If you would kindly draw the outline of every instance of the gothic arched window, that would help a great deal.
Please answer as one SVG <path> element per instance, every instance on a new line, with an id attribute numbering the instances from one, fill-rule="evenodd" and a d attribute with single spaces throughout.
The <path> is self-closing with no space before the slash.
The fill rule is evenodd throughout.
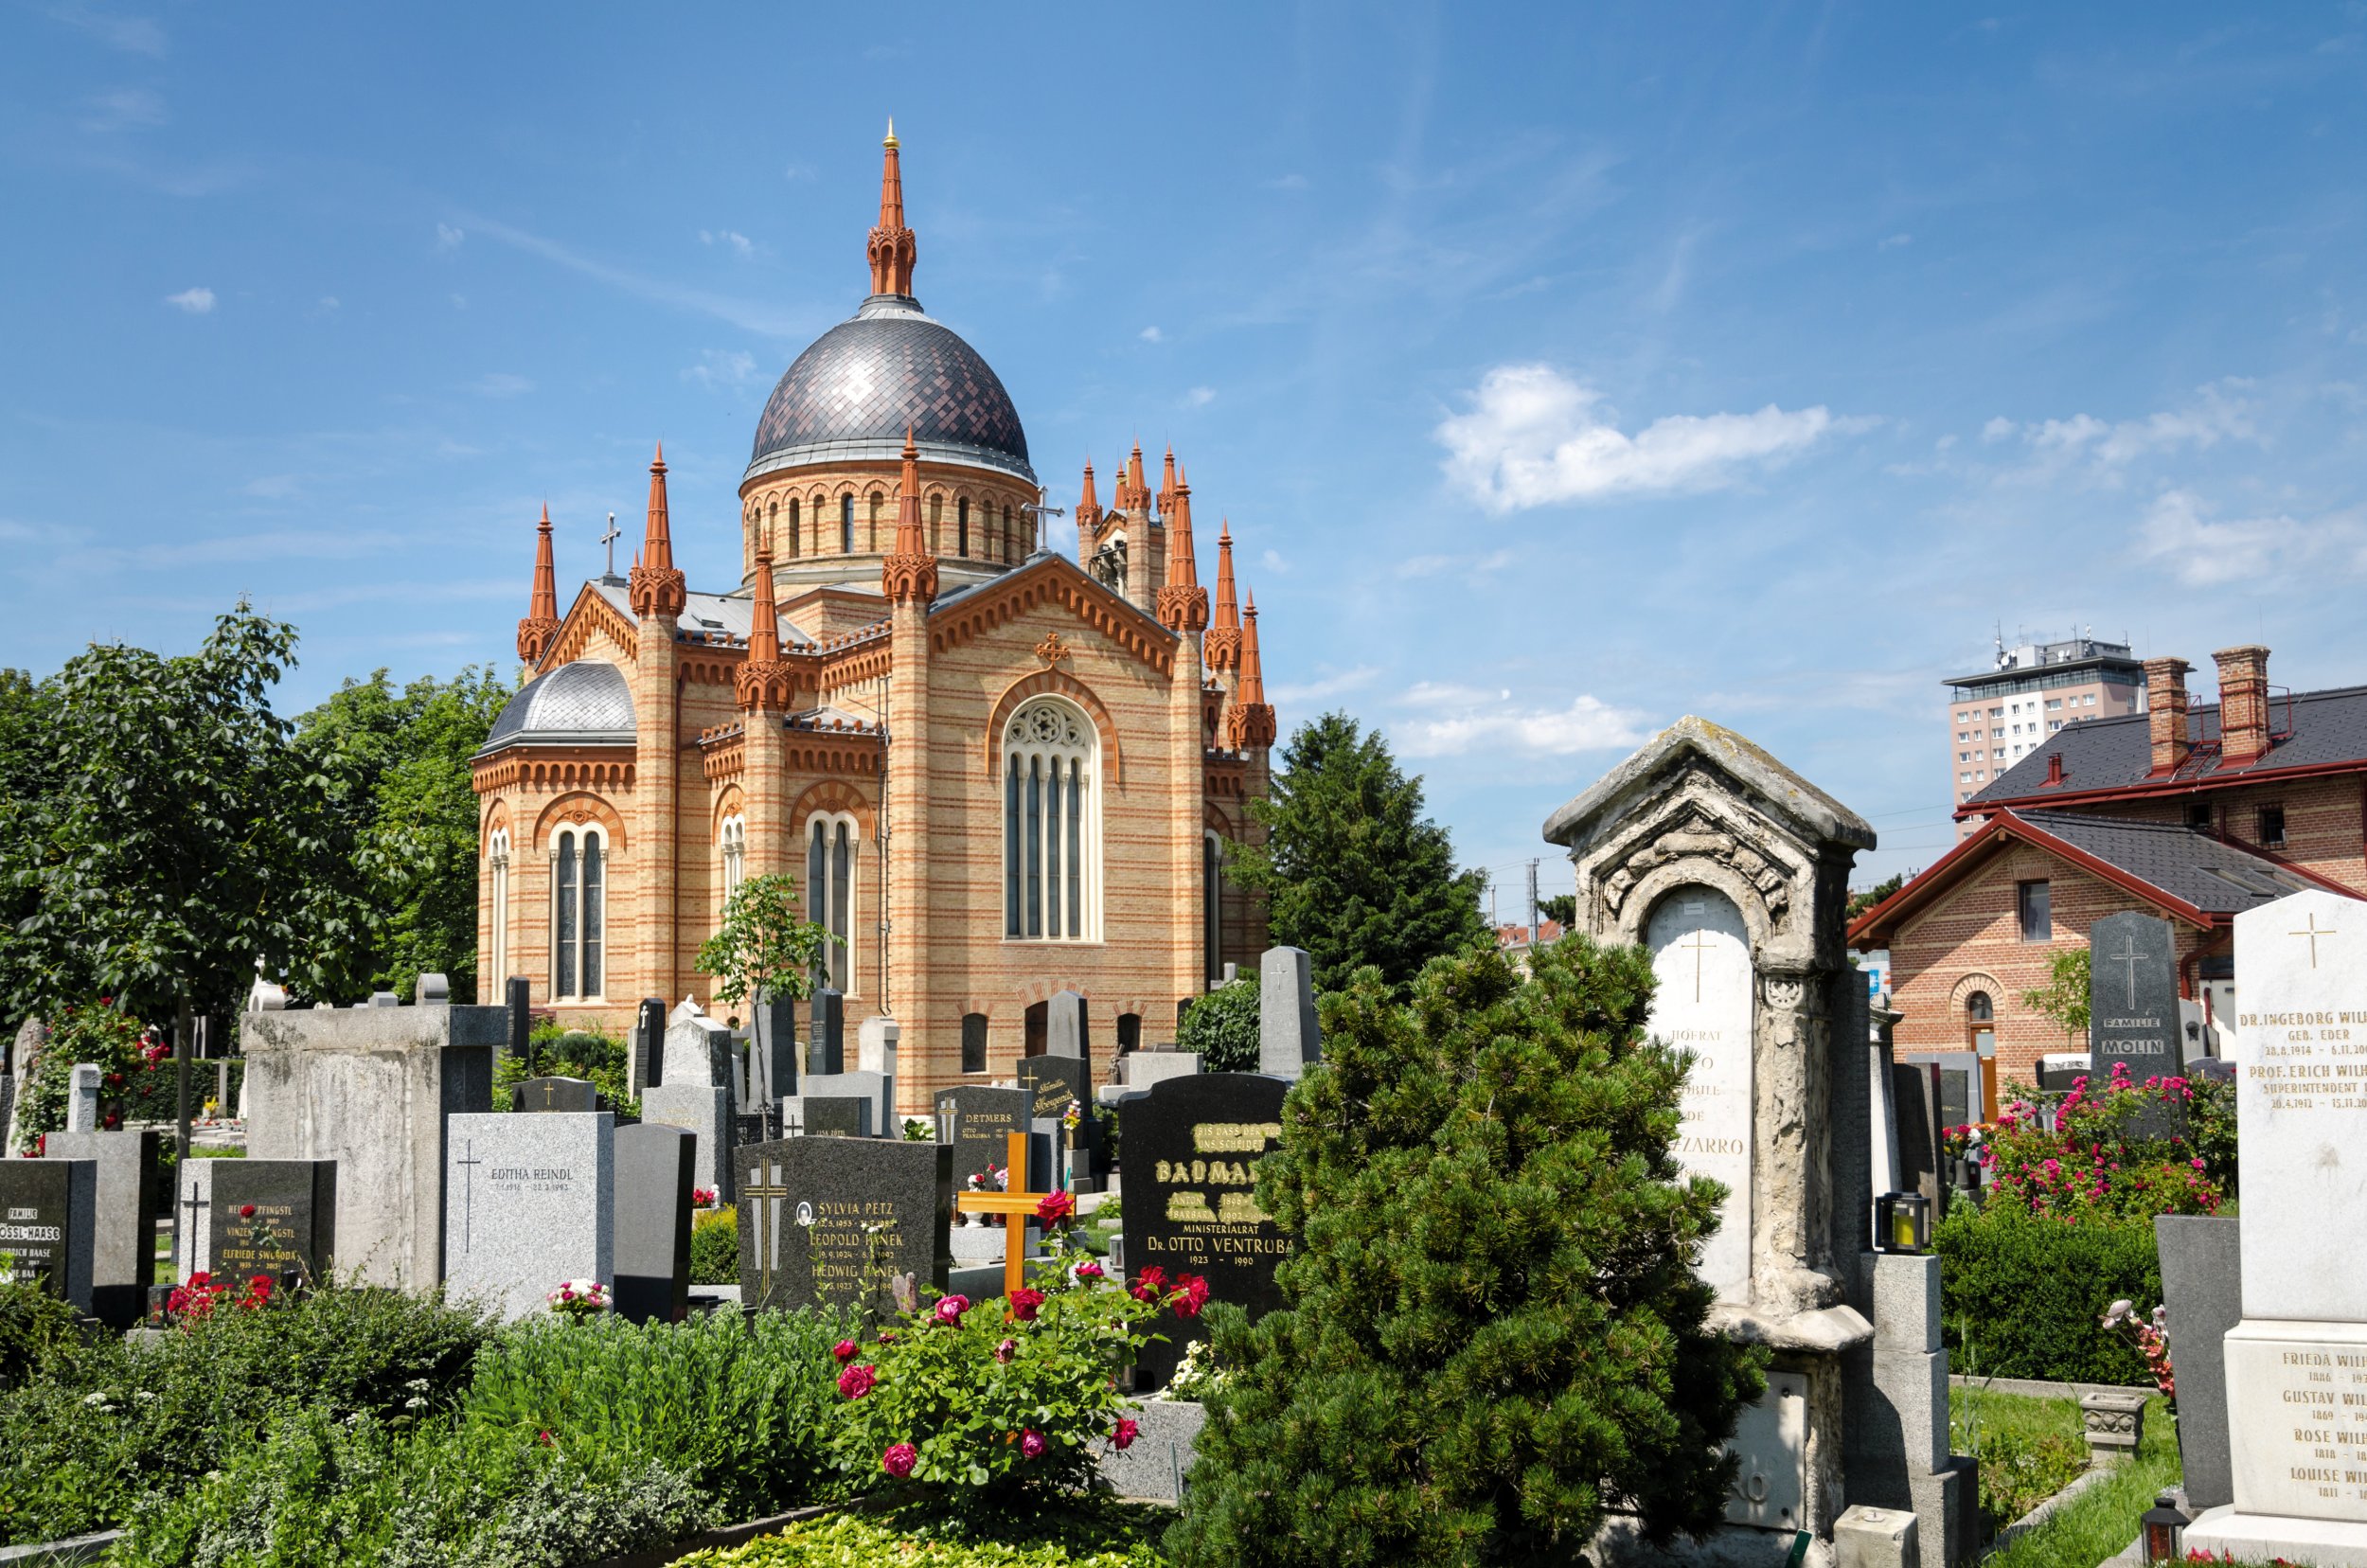
<path id="1" fill-rule="evenodd" d="M 789 502 L 788 518 L 788 556 L 793 560 L 800 555 L 800 503 L 793 498 Z"/>
<path id="2" fill-rule="evenodd" d="M 854 522 L 855 503 L 853 495 L 849 493 L 842 497 L 841 516 L 842 554 L 854 554 Z"/>
<path id="3" fill-rule="evenodd" d="M 602 996 L 605 875 L 605 831 L 598 825 L 562 828 L 556 835 L 553 853 L 553 956 L 551 992 L 553 999 L 590 1000 Z"/>
<path id="4" fill-rule="evenodd" d="M 807 918 L 823 926 L 834 939 L 816 966 L 816 981 L 851 995 L 855 989 L 854 912 L 861 830 L 853 816 L 842 812 L 810 816 L 807 829 Z"/>
<path id="5" fill-rule="evenodd" d="M 957 501 L 957 555 L 966 558 L 970 553 L 970 501 L 966 497 Z"/>
<path id="6" fill-rule="evenodd" d="M 1059 697 L 1037 697 L 1023 704 L 1008 720 L 1004 738 L 1006 937 L 1031 940 L 1095 940 L 1100 937 L 1100 854 L 1097 777 L 1098 737 L 1093 722 L 1076 704 Z"/>
<path id="7" fill-rule="evenodd" d="M 721 858 L 721 892 L 726 902 L 745 878 L 746 828 L 744 816 L 733 815 L 723 819 L 719 829 L 719 843 Z"/>
<path id="8" fill-rule="evenodd" d="M 1222 974 L 1221 889 L 1222 840 L 1215 831 L 1203 831 L 1202 878 L 1204 978 L 1213 985 Z"/>
<path id="9" fill-rule="evenodd" d="M 508 828 L 493 829 L 488 840 L 489 934 L 490 962 L 489 978 L 496 982 L 507 981 L 509 964 L 508 936 L 510 855 L 511 842 Z"/>

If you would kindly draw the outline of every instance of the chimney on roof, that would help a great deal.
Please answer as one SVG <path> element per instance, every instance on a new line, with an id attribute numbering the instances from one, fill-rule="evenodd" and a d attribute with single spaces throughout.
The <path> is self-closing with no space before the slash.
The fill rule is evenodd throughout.
<path id="1" fill-rule="evenodd" d="M 2188 696 L 2183 678 L 2192 667 L 2177 657 L 2160 657 L 2145 661 L 2151 751 L 2151 775 L 2167 775 L 2184 763 L 2192 750 L 2188 716 Z"/>
<path id="2" fill-rule="evenodd" d="M 2220 690 L 2220 739 L 2223 761 L 2232 764 L 2247 764 L 2267 754 L 2270 747 L 2267 668 L 2269 649 L 2257 645 L 2245 645 L 2218 650 L 2214 656 L 2218 668 Z"/>
<path id="3" fill-rule="evenodd" d="M 2047 759 L 2048 767 L 2045 783 L 2049 788 L 2062 785 L 2066 778 L 2062 752 L 2057 749 L 2049 752 Z"/>

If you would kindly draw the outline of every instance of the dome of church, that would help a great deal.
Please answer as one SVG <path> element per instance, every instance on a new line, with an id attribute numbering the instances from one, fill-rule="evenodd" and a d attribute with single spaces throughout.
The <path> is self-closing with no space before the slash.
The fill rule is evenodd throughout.
<path id="1" fill-rule="evenodd" d="M 925 314 L 910 295 L 874 294 L 852 318 L 828 330 L 799 356 L 777 383 L 759 421 L 746 479 L 795 466 L 899 457 L 909 425 L 922 460 L 970 464 L 1001 471 L 1035 485 L 1024 434 L 1016 408 L 993 369 L 960 335 Z"/>
<path id="2" fill-rule="evenodd" d="M 636 738 L 635 710 L 626 677 L 616 666 L 596 659 L 566 663 L 528 682 L 507 703 L 494 721 L 483 751 L 490 752 L 511 744 L 632 742 Z"/>

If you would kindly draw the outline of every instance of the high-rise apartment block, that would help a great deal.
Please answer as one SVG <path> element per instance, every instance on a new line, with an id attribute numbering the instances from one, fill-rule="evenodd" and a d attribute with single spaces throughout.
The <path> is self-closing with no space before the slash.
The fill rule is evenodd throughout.
<path id="1" fill-rule="evenodd" d="M 2054 643 L 2023 643 L 2009 649 L 2001 642 L 1991 670 L 1946 680 L 1951 696 L 1947 715 L 1949 769 L 1954 779 L 1952 801 L 1959 806 L 2069 723 L 2144 711 L 2146 686 L 2144 667 L 2127 646 L 2084 636 Z M 1959 838 L 1976 829 L 1977 821 L 1959 825 Z"/>

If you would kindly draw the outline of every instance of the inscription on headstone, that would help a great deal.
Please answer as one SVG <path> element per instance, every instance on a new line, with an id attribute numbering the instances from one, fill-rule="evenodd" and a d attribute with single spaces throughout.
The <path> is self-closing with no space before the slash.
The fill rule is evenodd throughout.
<path id="1" fill-rule="evenodd" d="M 836 988 L 819 988 L 810 996 L 807 1071 L 813 1075 L 835 1075 L 845 1071 L 844 1037 L 844 996 Z"/>
<path id="2" fill-rule="evenodd" d="M 1753 969 L 1748 934 L 1739 911 L 1721 892 L 1698 885 L 1676 889 L 1655 907 L 1647 923 L 1646 938 L 1658 981 L 1647 1029 L 1652 1036 L 1696 1056 L 1681 1098 L 1681 1124 L 1675 1151 L 1682 1167 L 1726 1185 L 1719 1229 L 1704 1246 L 1699 1274 L 1724 1297 L 1747 1295 L 1751 1273 L 1753 1106 Z"/>
<path id="3" fill-rule="evenodd" d="M 2099 918 L 2091 924 L 2091 1055 L 2094 1090 L 2112 1080 L 2115 1064 L 2126 1067 L 2128 1079 L 2137 1085 L 2180 1073 L 2180 1011 L 2173 933 L 2168 920 L 2130 911 Z M 2159 1133 L 2174 1131 L 2179 1120 L 2157 1103 L 2138 1121 L 2139 1130 Z"/>
<path id="4" fill-rule="evenodd" d="M 935 1101 L 939 1139 L 953 1149 L 953 1175 L 957 1187 L 966 1185 L 970 1176 L 982 1174 L 989 1165 L 1000 1167 L 1006 1157 L 1007 1134 L 1027 1131 L 1032 1096 L 1024 1090 L 962 1086 L 939 1092 Z"/>
<path id="5" fill-rule="evenodd" d="M 520 1115 L 463 1114 L 450 1118 L 446 1199 L 446 1281 L 455 1294 L 484 1298 L 512 1320 L 543 1309 L 547 1293 L 567 1278 L 590 1278 L 614 1286 L 614 1119 L 610 1113 Z"/>
<path id="6" fill-rule="evenodd" d="M 97 1165 L 92 1161 L 0 1159 L 0 1252 L 9 1256 L 9 1278 L 15 1282 L 40 1283 L 86 1312 L 91 1310 L 93 1238 L 97 1185 Z"/>
<path id="7" fill-rule="evenodd" d="M 286 1161 L 210 1158 L 186 1161 L 180 1168 L 183 1253 L 176 1265 L 183 1278 L 195 1272 L 222 1273 L 241 1280 L 259 1274 L 276 1278 L 293 1269 L 312 1280 L 326 1277 L 335 1265 L 336 1162 L 332 1161 Z"/>
<path id="8" fill-rule="evenodd" d="M 742 1304 L 749 1310 L 867 1304 L 876 1311 L 893 1311 L 892 1277 L 909 1274 L 917 1287 L 942 1292 L 950 1265 L 949 1227 L 952 1204 L 952 1149 L 941 1144 L 830 1137 L 792 1137 L 735 1150 L 739 1188 Z"/>

